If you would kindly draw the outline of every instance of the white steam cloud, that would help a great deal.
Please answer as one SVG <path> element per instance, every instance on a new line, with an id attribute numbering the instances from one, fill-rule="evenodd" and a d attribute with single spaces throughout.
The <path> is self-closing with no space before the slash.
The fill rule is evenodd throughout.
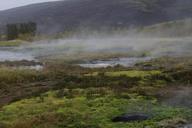
<path id="1" fill-rule="evenodd" d="M 192 47 L 192 38 L 188 37 L 182 38 L 172 38 L 154 37 L 136 36 L 132 36 L 126 35 L 128 36 L 114 35 L 116 36 L 97 37 L 91 36 L 93 37 L 83 38 L 77 38 L 63 39 L 48 41 L 42 41 L 33 43 L 29 45 L 24 45 L 19 48 L 19 51 L 25 52 L 29 53 L 35 57 L 40 57 L 52 55 L 63 54 L 89 53 L 92 52 L 106 52 L 113 53 L 128 52 L 126 53 L 133 52 L 144 52 L 142 51 L 149 52 L 152 56 L 173 55 L 192 55 L 191 49 Z"/>

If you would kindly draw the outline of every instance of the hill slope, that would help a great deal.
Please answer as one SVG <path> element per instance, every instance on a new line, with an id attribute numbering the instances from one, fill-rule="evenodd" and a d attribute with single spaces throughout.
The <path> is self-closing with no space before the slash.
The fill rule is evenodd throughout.
<path id="1" fill-rule="evenodd" d="M 20 22 L 24 22 L 29 21 L 37 22 L 39 26 L 39 31 L 44 32 L 49 32 L 53 33 L 76 28 L 88 27 L 91 28 L 100 28 L 104 27 L 107 28 L 116 27 L 120 27 L 139 26 L 150 25 L 167 21 L 182 19 L 188 17 L 192 17 L 192 0 L 66 0 L 64 1 L 50 2 L 30 5 L 3 11 L 0 11 L 0 25 L 2 26 L 8 23 Z"/>

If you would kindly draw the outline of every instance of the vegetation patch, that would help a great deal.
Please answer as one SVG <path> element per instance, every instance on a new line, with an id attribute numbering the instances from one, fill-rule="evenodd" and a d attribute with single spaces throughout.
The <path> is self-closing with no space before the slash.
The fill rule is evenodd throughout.
<path id="1" fill-rule="evenodd" d="M 157 70 L 151 71 L 143 71 L 131 70 L 129 71 L 119 71 L 111 72 L 107 72 L 106 75 L 111 76 L 120 76 L 124 75 L 128 77 L 144 77 L 153 75 L 157 75 L 161 73 L 162 72 Z"/>
<path id="2" fill-rule="evenodd" d="M 89 69 L 60 62 L 46 62 L 44 65 L 44 69 L 39 71 L 34 70 L 12 69 L 5 67 L 0 67 L 0 106 L 0 127 L 5 128 L 64 128 L 62 127 L 72 128 L 143 128 L 147 127 L 152 128 L 167 128 L 170 121 L 173 126 L 178 126 L 178 122 L 182 122 L 182 126 L 192 120 L 192 110 L 186 106 L 180 107 L 172 106 L 168 106 L 164 104 L 160 104 L 159 100 L 162 94 L 167 95 L 166 91 L 169 86 L 177 82 L 177 79 L 182 83 L 186 82 L 190 84 L 191 76 L 190 70 L 184 70 L 186 65 L 175 68 L 159 68 L 156 70 L 147 70 L 140 68 L 135 68 L 130 69 L 120 66 L 95 69 Z M 112 123 L 113 118 L 126 113 L 143 113 L 149 115 L 150 119 L 141 122 L 119 123 Z M 153 65 L 159 61 L 156 61 L 150 63 Z M 164 61 L 163 66 L 168 64 Z M 178 79 L 184 77 L 186 79 Z"/>
<path id="3" fill-rule="evenodd" d="M 24 41 L 18 40 L 13 40 L 11 41 L 0 41 L 0 47 L 11 47 L 18 46 L 24 43 L 22 42 Z"/>
<path id="4" fill-rule="evenodd" d="M 67 94 L 64 90 L 64 96 L 58 96 L 59 91 L 50 92 L 43 94 L 39 97 L 35 97 L 30 99 L 26 99 L 13 103 L 2 108 L 0 114 L 0 119 L 2 124 L 6 124 L 10 128 L 20 128 L 24 126 L 27 128 L 58 128 L 65 127 L 76 128 L 78 127 L 85 128 L 89 127 L 94 128 L 128 128 L 139 128 L 144 127 L 157 128 L 161 126 L 158 122 L 172 119 L 179 118 L 184 120 L 185 118 L 190 119 L 187 115 L 191 115 L 192 111 L 189 109 L 180 108 L 176 108 L 160 105 L 152 98 L 150 100 L 136 94 L 129 94 L 129 98 L 117 97 L 113 91 L 109 91 L 108 92 L 106 88 L 106 94 L 99 97 L 95 97 L 94 95 L 87 95 L 90 91 L 90 89 L 83 90 L 79 89 L 71 90 L 71 94 Z M 114 123 L 110 120 L 114 117 L 123 113 L 132 113 L 137 112 L 147 113 L 151 116 L 150 120 L 140 122 L 124 123 Z"/>

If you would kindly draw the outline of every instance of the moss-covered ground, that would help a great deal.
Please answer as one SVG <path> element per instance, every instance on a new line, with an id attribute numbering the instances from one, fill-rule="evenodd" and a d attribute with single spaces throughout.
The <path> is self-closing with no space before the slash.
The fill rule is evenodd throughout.
<path id="1" fill-rule="evenodd" d="M 190 86 L 192 81 L 190 64 L 179 66 L 175 64 L 167 68 L 168 62 L 162 60 L 147 62 L 148 63 L 141 63 L 132 68 L 133 69 L 122 67 L 114 67 L 95 69 L 88 69 L 77 66 L 60 63 L 45 63 L 44 69 L 38 71 L 26 69 L 14 69 L 1 67 L 0 72 L 0 128 L 163 128 L 176 127 L 191 122 L 192 118 L 192 108 L 185 106 L 172 106 L 161 102 L 164 97 L 162 91 L 171 87 L 173 88 L 179 86 Z M 149 120 L 138 122 L 116 123 L 112 122 L 111 119 L 125 113 L 143 113 L 150 116 Z M 155 68 L 150 70 L 142 67 L 145 67 L 146 65 Z M 162 61 L 161 66 L 157 65 Z"/>

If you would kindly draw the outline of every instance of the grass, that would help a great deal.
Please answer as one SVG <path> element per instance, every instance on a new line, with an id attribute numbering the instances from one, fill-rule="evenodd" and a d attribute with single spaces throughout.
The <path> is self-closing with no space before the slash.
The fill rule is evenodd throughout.
<path id="1" fill-rule="evenodd" d="M 14 83 L 18 83 L 27 82 L 36 81 L 42 77 L 44 77 L 41 75 L 43 74 L 39 72 L 41 71 L 26 69 L 15 69 L 4 67 L 2 68 L 0 68 L 0 83 L 9 83 L 7 84 L 11 83 L 9 84 Z"/>
<path id="2" fill-rule="evenodd" d="M 136 94 L 129 94 L 129 98 L 119 97 L 115 96 L 113 91 L 109 91 L 105 89 L 107 93 L 105 95 L 94 97 L 96 96 L 91 97 L 87 95 L 90 91 L 88 88 L 87 90 L 75 89 L 72 94 L 72 97 L 64 96 L 58 96 L 59 91 L 51 91 L 46 93 L 39 97 L 36 97 L 19 101 L 3 107 L 0 112 L 0 122 L 10 128 L 61 128 L 65 127 L 70 128 L 116 128 L 141 128 L 143 127 L 158 128 L 159 126 L 158 122 L 170 119 L 180 118 L 184 119 L 187 118 L 186 113 L 192 114 L 192 110 L 181 108 L 176 108 L 164 106 L 158 104 L 155 99 L 147 100 L 145 97 L 139 96 Z M 123 113 L 136 112 L 140 111 L 141 112 L 150 114 L 153 117 L 149 120 L 141 122 L 123 123 L 115 123 L 111 122 L 112 118 Z"/>
<path id="3" fill-rule="evenodd" d="M 116 71 L 104 72 L 104 75 L 114 77 L 124 76 L 131 77 L 143 77 L 141 78 L 148 76 L 161 74 L 161 71 L 157 70 L 148 71 L 134 70 L 129 70 L 127 71 Z M 90 74 L 86 74 L 85 76 L 95 76 L 99 75 L 99 72 L 94 72 Z"/>
<path id="4" fill-rule="evenodd" d="M 106 74 L 107 76 L 111 76 L 115 77 L 124 75 L 128 77 L 144 77 L 153 75 L 157 75 L 161 73 L 162 72 L 158 70 L 148 71 L 142 71 L 132 70 L 130 71 L 122 71 L 108 72 Z"/>
<path id="5" fill-rule="evenodd" d="M 23 42 L 23 41 L 18 40 L 15 40 L 11 41 L 0 41 L 0 47 L 12 47 L 21 45 Z"/>
<path id="6" fill-rule="evenodd" d="M 188 25 L 192 23 L 192 19 L 188 18 L 190 19 L 179 20 L 166 22 L 162 23 L 149 26 L 142 28 L 141 33 L 155 34 L 156 36 L 160 35 L 158 36 L 171 37 L 190 37 L 192 34 L 192 27 Z"/>

